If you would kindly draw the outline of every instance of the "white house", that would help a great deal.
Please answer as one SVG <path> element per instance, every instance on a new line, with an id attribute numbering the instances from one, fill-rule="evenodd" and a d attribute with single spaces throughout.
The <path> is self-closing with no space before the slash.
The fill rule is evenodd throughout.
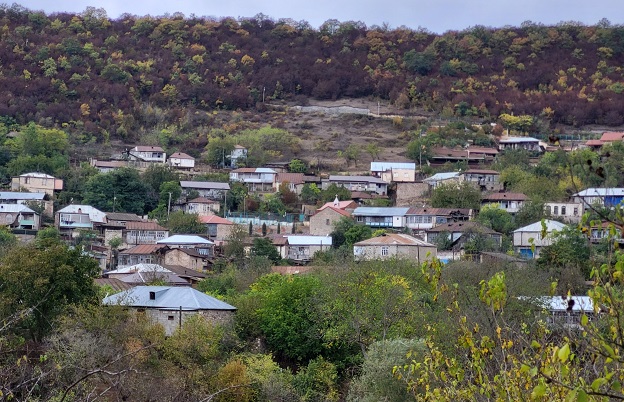
<path id="1" fill-rule="evenodd" d="M 353 245 L 354 259 L 359 260 L 402 258 L 413 259 L 419 263 L 424 261 L 434 259 L 437 255 L 437 250 L 436 246 L 405 234 L 385 234 L 380 236 L 358 242 Z"/>
<path id="2" fill-rule="evenodd" d="M 427 178 L 423 179 L 423 182 L 429 185 L 432 189 L 443 183 L 454 182 L 460 182 L 460 172 L 445 172 L 443 173 L 437 173 Z"/>
<path id="3" fill-rule="evenodd" d="M 180 185 L 184 194 L 188 196 L 190 193 L 195 192 L 200 196 L 212 199 L 224 199 L 226 194 L 230 189 L 229 183 L 217 182 L 195 181 L 180 181 Z"/>
<path id="4" fill-rule="evenodd" d="M 416 164 L 407 162 L 390 162 L 372 161 L 370 167 L 371 175 L 380 178 L 388 183 L 397 182 L 414 182 L 415 180 Z"/>
<path id="5" fill-rule="evenodd" d="M 499 150 L 512 150 L 523 149 L 529 151 L 535 152 L 539 152 L 543 151 L 539 140 L 531 137 L 511 137 L 502 137 L 499 141 Z"/>
<path id="6" fill-rule="evenodd" d="M 162 147 L 156 146 L 136 146 L 128 151 L 128 156 L 130 160 L 140 161 L 144 162 L 155 163 L 159 163 L 166 164 L 166 154 Z"/>
<path id="7" fill-rule="evenodd" d="M 352 213 L 352 217 L 359 223 L 375 228 L 401 228 L 405 227 L 406 215 L 410 208 L 408 207 L 357 207 Z"/>
<path id="8" fill-rule="evenodd" d="M 185 153 L 179 152 L 174 152 L 167 160 L 167 164 L 173 168 L 187 170 L 192 170 L 195 166 L 195 158 Z"/>
<path id="9" fill-rule="evenodd" d="M 285 249 L 285 254 L 281 257 L 298 262 L 309 262 L 317 251 L 325 251 L 331 248 L 333 240 L 331 236 L 296 235 L 285 235 L 287 241 Z"/>
<path id="10" fill-rule="evenodd" d="M 545 212 L 551 217 L 564 220 L 565 222 L 574 223 L 579 223 L 584 213 L 584 204 L 581 202 L 548 202 L 544 204 L 545 206 Z"/>
<path id="11" fill-rule="evenodd" d="M 619 205 L 624 201 L 624 188 L 589 188 L 572 195 L 572 200 L 575 202 L 580 202 L 587 206 L 598 205 L 607 207 L 611 207 Z"/>
<path id="12" fill-rule="evenodd" d="M 230 156 L 230 166 L 233 170 L 234 169 L 239 166 L 239 162 L 241 164 L 245 162 L 247 158 L 248 152 L 247 148 L 244 147 L 240 145 L 235 145 L 233 150 L 231 151 Z"/>
<path id="13" fill-rule="evenodd" d="M 346 188 L 352 192 L 358 192 L 358 191 L 371 193 L 375 193 L 379 195 L 387 195 L 388 187 L 388 183 L 380 178 L 369 176 L 346 176 L 330 175 L 327 180 L 322 180 L 322 189 L 326 190 L 332 183 Z"/>
<path id="14" fill-rule="evenodd" d="M 81 229 L 94 229 L 99 225 L 107 223 L 106 213 L 103 212 L 89 205 L 83 205 L 71 204 L 56 212 L 55 217 L 55 224 L 61 233 L 74 236 Z"/>
<path id="15" fill-rule="evenodd" d="M 235 182 L 240 182 L 246 185 L 249 190 L 253 192 L 272 192 L 274 188 L 276 179 L 277 172 L 269 168 L 239 168 L 230 172 L 230 181 Z"/>
<path id="16" fill-rule="evenodd" d="M 565 224 L 552 220 L 544 220 L 543 225 L 541 221 L 519 228 L 513 232 L 513 243 L 514 251 L 524 257 L 529 258 L 537 258 L 539 255 L 542 248 L 551 245 L 553 242 L 553 233 L 555 232 L 562 231 L 566 226 Z M 546 237 L 541 236 L 545 229 Z"/>
<path id="17" fill-rule="evenodd" d="M 502 209 L 511 214 L 516 214 L 528 198 L 525 194 L 519 193 L 514 193 L 500 192 L 498 193 L 493 193 L 482 197 L 482 205 L 489 204 L 494 204 L 498 206 L 498 208 Z"/>

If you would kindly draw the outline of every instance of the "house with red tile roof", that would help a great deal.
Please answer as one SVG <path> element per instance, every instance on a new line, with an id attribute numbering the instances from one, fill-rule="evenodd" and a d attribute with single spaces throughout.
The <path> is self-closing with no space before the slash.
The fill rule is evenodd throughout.
<path id="1" fill-rule="evenodd" d="M 207 234 L 209 239 L 213 241 L 222 241 L 227 239 L 231 232 L 234 226 L 234 223 L 224 218 L 220 217 L 216 215 L 209 215 L 205 216 L 199 216 L 199 221 L 207 227 Z"/>
<path id="2" fill-rule="evenodd" d="M 318 209 L 316 213 L 310 217 L 310 235 L 326 236 L 330 234 L 334 229 L 336 223 L 344 218 L 351 218 L 351 212 L 332 206 L 328 206 L 321 209 Z"/>

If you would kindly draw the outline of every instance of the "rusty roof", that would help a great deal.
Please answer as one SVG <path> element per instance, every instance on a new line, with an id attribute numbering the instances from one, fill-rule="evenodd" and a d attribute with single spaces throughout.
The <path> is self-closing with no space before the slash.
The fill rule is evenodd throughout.
<path id="1" fill-rule="evenodd" d="M 187 202 L 190 203 L 195 203 L 208 204 L 212 204 L 219 203 L 219 201 L 214 200 L 204 197 L 197 197 Z"/>
<path id="2" fill-rule="evenodd" d="M 163 248 L 167 246 L 156 244 L 141 244 L 120 252 L 120 254 L 124 254 L 124 255 L 128 254 L 145 255 L 152 254 Z"/>
<path id="3" fill-rule="evenodd" d="M 485 226 L 473 221 L 466 222 L 455 222 L 438 225 L 426 231 L 429 232 L 459 232 L 461 233 L 469 231 L 473 231 L 481 233 L 494 234 L 499 233 Z"/>
<path id="4" fill-rule="evenodd" d="M 302 173 L 278 173 L 276 177 L 276 182 L 281 183 L 287 182 L 295 185 L 304 183 L 304 174 Z"/>
<path id="5" fill-rule="evenodd" d="M 620 141 L 624 140 L 624 132 L 606 132 L 601 136 L 600 141 L 607 142 L 616 141 Z"/>
<path id="6" fill-rule="evenodd" d="M 97 278 L 93 280 L 97 286 L 109 286 L 116 291 L 122 291 L 130 289 L 132 286 L 125 282 L 115 278 Z"/>
<path id="7" fill-rule="evenodd" d="M 485 201 L 494 201 L 511 200 L 524 201 L 529 198 L 524 194 L 520 193 L 502 192 L 503 193 L 494 193 L 487 195 L 482 198 Z"/>
<path id="8" fill-rule="evenodd" d="M 388 233 L 386 234 L 369 239 L 354 243 L 354 246 L 361 246 L 384 245 L 397 245 L 414 246 L 435 247 L 435 245 L 426 242 L 406 234 L 396 234 Z"/>
<path id="9" fill-rule="evenodd" d="M 224 218 L 220 217 L 216 215 L 205 215 L 199 217 L 199 221 L 204 224 L 216 224 L 233 225 L 233 222 L 230 221 Z"/>
<path id="10" fill-rule="evenodd" d="M 126 225 L 126 229 L 131 230 L 140 230 L 161 231 L 167 231 L 169 230 L 159 225 L 158 223 L 154 222 L 139 222 L 133 221 L 131 222 L 127 222 Z"/>

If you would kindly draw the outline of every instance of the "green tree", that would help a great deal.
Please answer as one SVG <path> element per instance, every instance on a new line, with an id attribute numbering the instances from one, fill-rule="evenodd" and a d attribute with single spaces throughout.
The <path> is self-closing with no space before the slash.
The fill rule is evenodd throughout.
<path id="1" fill-rule="evenodd" d="M 433 189 L 430 202 L 434 208 L 464 208 L 479 209 L 481 201 L 481 194 L 479 190 L 469 182 L 461 182 L 457 183 L 442 183 Z"/>
<path id="2" fill-rule="evenodd" d="M 337 196 L 339 200 L 351 200 L 351 192 L 343 186 L 339 186 L 332 182 L 326 189 L 321 191 L 321 202 L 325 203 L 333 201 Z"/>
<path id="3" fill-rule="evenodd" d="M 537 263 L 539 267 L 553 271 L 574 271 L 581 272 L 586 279 L 590 279 L 591 266 L 592 262 L 589 244 L 587 238 L 578 228 L 567 227 L 560 231 L 556 232 L 553 237 L 551 245 L 542 248 Z"/>
<path id="4" fill-rule="evenodd" d="M 476 219 L 476 221 L 500 233 L 509 234 L 514 228 L 513 219 L 512 215 L 498 206 L 498 204 L 487 204 L 482 207 Z"/>
<path id="5" fill-rule="evenodd" d="M 57 318 L 66 312 L 70 306 L 92 303 L 98 303 L 96 290 L 93 281 L 100 271 L 96 261 L 83 253 L 80 248 L 72 248 L 59 244 L 54 244 L 45 248 L 22 246 L 15 247 L 5 254 L 0 262 L 0 282 L 2 289 L 0 296 L 0 307 L 3 317 L 9 317 L 15 314 L 20 314 L 20 320 L 17 330 L 23 329 L 29 338 L 39 340 L 53 328 Z"/>
<path id="6" fill-rule="evenodd" d="M 307 170 L 307 166 L 304 162 L 299 159 L 292 159 L 289 164 L 288 168 L 290 172 L 295 173 L 305 173 Z"/>
<path id="7" fill-rule="evenodd" d="M 264 237 L 262 238 L 254 238 L 253 243 L 251 250 L 251 254 L 257 256 L 263 256 L 271 260 L 274 264 L 279 262 L 282 259 L 276 247 L 272 243 L 270 239 Z"/>
<path id="8" fill-rule="evenodd" d="M 313 205 L 317 203 L 321 198 L 321 191 L 315 183 L 308 183 L 303 186 L 300 197 L 304 203 Z"/>
<path id="9" fill-rule="evenodd" d="M 136 169 L 126 168 L 121 168 L 108 173 L 101 173 L 89 178 L 85 186 L 83 202 L 96 208 L 103 211 L 111 211 L 128 212 L 140 215 L 145 214 L 156 206 L 149 203 L 150 187 L 144 182 Z"/>
<path id="10" fill-rule="evenodd" d="M 206 228 L 199 220 L 198 214 L 186 213 L 182 211 L 175 211 L 170 214 L 166 222 L 166 227 L 170 229 L 172 233 L 183 234 L 202 234 L 206 233 Z"/>

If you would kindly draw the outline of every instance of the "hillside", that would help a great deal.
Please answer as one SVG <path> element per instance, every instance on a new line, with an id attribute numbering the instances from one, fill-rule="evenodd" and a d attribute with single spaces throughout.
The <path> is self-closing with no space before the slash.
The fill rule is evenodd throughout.
<path id="1" fill-rule="evenodd" d="M 79 15 L 65 13 L 48 15 L 15 5 L 0 9 L 1 40 L 0 114 L 21 123 L 34 121 L 45 126 L 63 126 L 80 133 L 83 142 L 116 140 L 135 142 L 155 128 L 169 126 L 189 132 L 212 124 L 212 112 L 222 110 L 264 110 L 267 103 L 286 101 L 303 105 L 313 100 L 360 98 L 379 100 L 411 115 L 413 110 L 446 116 L 472 116 L 493 120 L 503 113 L 538 115 L 548 123 L 581 126 L 587 124 L 620 125 L 624 120 L 619 108 L 623 99 L 624 27 L 602 23 L 599 27 L 565 23 L 551 27 L 528 23 L 520 27 L 497 29 L 479 26 L 463 31 L 436 35 L 421 30 L 368 28 L 361 23 L 329 21 L 315 31 L 305 22 L 251 18 L 214 20 L 201 18 L 123 16 L 111 21 L 102 9 L 89 8 Z"/>

